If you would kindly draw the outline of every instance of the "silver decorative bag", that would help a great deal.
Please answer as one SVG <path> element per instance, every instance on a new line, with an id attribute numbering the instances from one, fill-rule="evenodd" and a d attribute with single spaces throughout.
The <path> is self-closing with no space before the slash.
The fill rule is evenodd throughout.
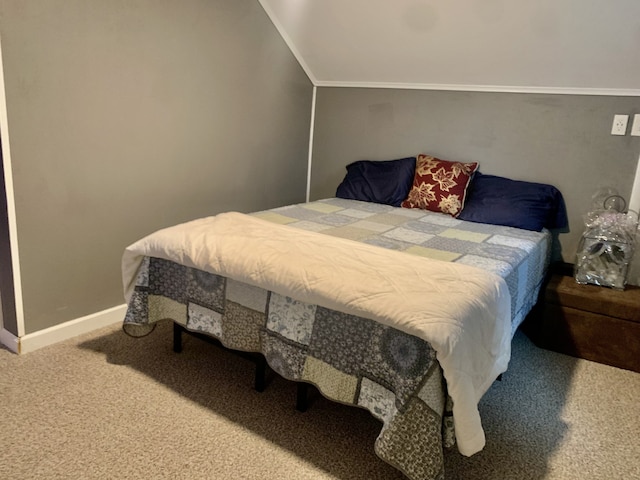
<path id="1" fill-rule="evenodd" d="M 625 212 L 626 203 L 623 198 L 618 195 L 609 195 L 604 200 L 600 209 L 594 210 L 585 215 L 585 222 L 586 228 L 579 243 L 577 250 L 574 275 L 576 282 L 583 284 L 592 284 L 619 289 L 624 289 L 627 281 L 628 271 L 634 252 L 635 240 L 638 227 L 638 216 L 633 212 Z"/>

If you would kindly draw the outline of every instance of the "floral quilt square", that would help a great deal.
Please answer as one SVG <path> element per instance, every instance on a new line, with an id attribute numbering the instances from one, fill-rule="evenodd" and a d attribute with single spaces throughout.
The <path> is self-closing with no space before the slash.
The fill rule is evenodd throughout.
<path id="1" fill-rule="evenodd" d="M 357 404 L 365 408 L 372 413 L 373 416 L 386 423 L 396 413 L 395 402 L 395 395 L 391 391 L 379 384 L 365 377 L 362 379 Z"/>
<path id="2" fill-rule="evenodd" d="M 428 379 L 418 393 L 419 398 L 436 413 L 441 416 L 443 416 L 446 399 L 444 385 L 444 379 L 440 365 L 438 363 L 434 363 L 432 368 L 428 375 Z"/>
<path id="3" fill-rule="evenodd" d="M 375 322 L 362 318 L 317 306 L 315 322 L 309 345 L 309 354 L 314 357 L 323 361 L 341 371 L 350 374 L 358 374 L 366 353 L 366 348 L 371 342 L 371 337 Z"/>
<path id="4" fill-rule="evenodd" d="M 215 310 L 221 313 L 224 311 L 224 300 L 225 278 L 221 276 L 194 268 L 190 268 L 188 274 L 188 299 L 192 302 L 197 303 L 210 309 Z"/>
<path id="5" fill-rule="evenodd" d="M 148 286 L 150 295 L 164 296 L 183 304 L 187 304 L 187 295 L 184 286 L 186 283 L 187 267 L 178 264 L 167 260 L 156 258 L 150 258 L 148 273 Z"/>
<path id="6" fill-rule="evenodd" d="M 148 287 L 149 283 L 149 269 L 150 257 L 145 256 L 142 261 L 140 266 L 138 272 L 136 279 L 136 286 Z"/>
<path id="7" fill-rule="evenodd" d="M 188 306 L 187 328 L 191 330 L 200 332 L 215 336 L 216 338 L 220 339 L 222 335 L 222 316 L 220 313 L 194 303 L 190 303 Z"/>
<path id="8" fill-rule="evenodd" d="M 404 473 L 410 478 L 433 479 L 444 480 L 444 456 L 441 442 L 433 442 L 433 438 L 441 438 L 442 418 L 437 415 L 418 398 L 414 398 L 409 404 L 407 409 L 404 413 L 396 415 L 387 427 L 381 433 L 376 442 L 376 452 L 384 460 L 393 465 L 402 465 Z"/>
<path id="9" fill-rule="evenodd" d="M 149 320 L 148 318 L 149 314 L 148 309 L 148 295 L 146 291 L 136 289 L 133 293 L 128 306 L 124 321 L 125 323 L 140 324 L 147 324 Z"/>
<path id="10" fill-rule="evenodd" d="M 310 340 L 316 313 L 316 306 L 295 300 L 289 297 L 277 294 L 272 292 L 270 298 L 266 328 L 284 337 L 301 344 L 308 345 Z"/>
<path id="11" fill-rule="evenodd" d="M 222 336 L 221 340 L 224 345 L 229 348 L 243 351 L 256 352 L 260 351 L 260 332 L 265 324 L 265 314 L 249 309 L 233 302 L 228 301 L 222 319 Z"/>
<path id="12" fill-rule="evenodd" d="M 371 337 L 370 348 L 363 362 L 363 370 L 368 376 L 395 393 L 400 408 L 416 393 L 426 379 L 427 373 L 435 360 L 435 352 L 426 341 L 387 326 L 376 324 Z"/>
<path id="13" fill-rule="evenodd" d="M 305 361 L 307 354 L 307 348 L 296 343 L 290 342 L 276 334 L 267 330 L 261 332 L 262 347 L 262 351 L 270 367 L 281 376 L 290 380 L 301 380 Z"/>

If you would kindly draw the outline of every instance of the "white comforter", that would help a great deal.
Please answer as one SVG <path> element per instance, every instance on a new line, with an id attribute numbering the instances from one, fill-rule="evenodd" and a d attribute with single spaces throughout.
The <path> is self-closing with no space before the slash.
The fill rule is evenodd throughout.
<path id="1" fill-rule="evenodd" d="M 463 455 L 472 455 L 484 447 L 485 439 L 477 406 L 481 397 L 498 375 L 506 370 L 510 356 L 510 301 L 508 289 L 503 279 L 474 267 L 439 261 L 272 223 L 243 214 L 232 212 L 197 220 L 161 230 L 138 241 L 125 250 L 122 267 L 126 301 L 130 299 L 143 256 L 153 256 L 214 273 L 295 298 L 301 301 L 375 320 L 426 340 L 433 346 L 447 382 L 448 392 L 453 400 L 453 415 L 458 447 Z"/>

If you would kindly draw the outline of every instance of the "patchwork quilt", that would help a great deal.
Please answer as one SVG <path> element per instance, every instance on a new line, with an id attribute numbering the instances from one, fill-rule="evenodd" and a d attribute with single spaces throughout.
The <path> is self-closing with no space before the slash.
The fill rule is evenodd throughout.
<path id="1" fill-rule="evenodd" d="M 145 334 L 155 322 L 169 318 L 190 330 L 216 337 L 226 348 L 251 352 L 261 352 L 272 369 L 284 378 L 314 384 L 324 396 L 335 401 L 365 408 L 383 423 L 383 427 L 374 447 L 378 456 L 414 480 L 444 479 L 443 445 L 449 447 L 455 444 L 451 405 L 445 408 L 447 399 L 442 373 L 433 348 L 426 341 L 368 319 L 305 303 L 241 282 L 162 259 L 146 257 L 140 270 L 126 316 L 124 330 L 135 336 Z"/>
<path id="2" fill-rule="evenodd" d="M 355 240 L 386 248 L 435 259 L 474 266 L 494 273 L 505 279 L 511 295 L 512 329 L 513 334 L 537 300 L 537 296 L 550 259 L 551 237 L 549 231 L 538 232 L 514 228 L 458 220 L 450 216 L 424 210 L 392 207 L 387 205 L 336 198 L 330 198 L 313 202 L 283 207 L 251 214 L 266 220 L 302 229 Z"/>
<path id="3" fill-rule="evenodd" d="M 273 370 L 288 379 L 313 383 L 329 399 L 367 408 L 384 425 L 374 447 L 377 455 L 412 478 L 428 480 L 444 478 L 443 447 L 453 445 L 455 437 L 451 413 L 452 407 L 434 348 L 425 340 L 374 320 L 301 301 L 286 295 L 166 259 L 146 256 L 137 271 L 125 320 L 125 331 L 135 335 L 141 334 L 158 320 L 171 319 L 191 330 L 217 337 L 227 348 L 262 353 Z M 481 267 L 503 277 L 511 294 L 513 331 L 533 305 L 548 261 L 549 234 L 460 221 L 441 214 L 341 199 L 328 199 L 255 213 L 256 218 L 402 251 L 410 254 Z"/>

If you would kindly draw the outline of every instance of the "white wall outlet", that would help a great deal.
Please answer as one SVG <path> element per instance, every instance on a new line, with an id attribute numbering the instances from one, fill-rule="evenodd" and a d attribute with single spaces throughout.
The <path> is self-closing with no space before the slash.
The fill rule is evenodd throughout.
<path id="1" fill-rule="evenodd" d="M 640 114 L 635 114 L 633 118 L 633 122 L 630 135 L 635 136 L 640 136 Z"/>
<path id="2" fill-rule="evenodd" d="M 620 115 L 616 114 L 618 115 L 614 115 L 613 125 L 612 126 L 611 135 L 626 135 L 626 132 L 628 120 L 629 115 Z"/>

